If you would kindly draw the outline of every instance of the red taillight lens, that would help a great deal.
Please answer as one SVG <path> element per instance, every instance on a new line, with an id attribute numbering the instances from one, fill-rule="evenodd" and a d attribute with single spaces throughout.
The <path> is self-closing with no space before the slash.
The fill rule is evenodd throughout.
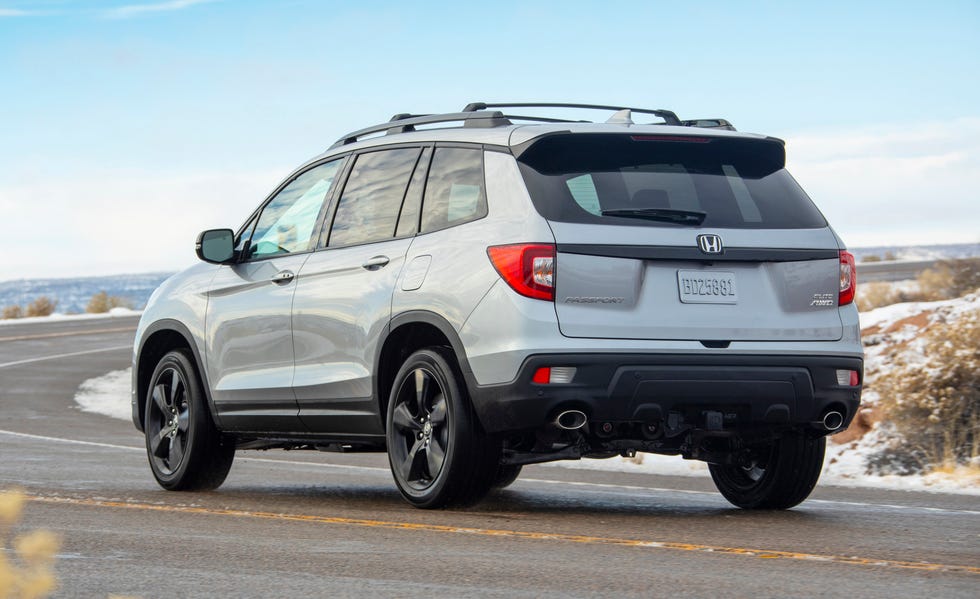
<path id="1" fill-rule="evenodd" d="M 840 276 L 839 299 L 839 305 L 842 306 L 849 304 L 854 300 L 856 291 L 857 279 L 855 260 L 854 256 L 846 251 L 840 251 Z"/>
<path id="2" fill-rule="evenodd" d="M 550 367 L 542 367 L 537 369 L 532 378 L 532 383 L 543 384 L 548 384 L 550 381 L 551 371 Z"/>
<path id="3" fill-rule="evenodd" d="M 555 246 L 548 244 L 516 244 L 510 245 L 488 247 L 487 252 L 493 266 L 508 285 L 520 294 L 528 297 L 550 301 L 554 301 L 554 284 Z"/>

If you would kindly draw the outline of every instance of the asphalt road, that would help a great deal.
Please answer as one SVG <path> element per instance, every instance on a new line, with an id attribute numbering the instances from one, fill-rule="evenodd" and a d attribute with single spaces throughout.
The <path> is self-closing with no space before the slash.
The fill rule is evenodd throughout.
<path id="1" fill-rule="evenodd" d="M 667 477 L 574 470 L 547 466 L 527 467 L 520 481 L 474 508 L 456 511 L 423 511 L 408 507 L 395 490 L 384 455 L 293 452 L 240 452 L 225 486 L 211 493 L 174 493 L 161 490 L 151 478 L 140 436 L 129 423 L 79 411 L 72 398 L 85 379 L 128 367 L 135 318 L 0 326 L 0 488 L 22 487 L 31 498 L 17 531 L 47 528 L 60 534 L 64 542 L 57 563 L 61 597 L 259 597 L 434 596 L 529 597 L 784 597 L 788 596 L 873 597 L 976 597 L 980 588 L 980 499 L 974 496 L 819 487 L 805 504 L 786 512 L 747 512 L 730 507 L 706 478 Z"/>

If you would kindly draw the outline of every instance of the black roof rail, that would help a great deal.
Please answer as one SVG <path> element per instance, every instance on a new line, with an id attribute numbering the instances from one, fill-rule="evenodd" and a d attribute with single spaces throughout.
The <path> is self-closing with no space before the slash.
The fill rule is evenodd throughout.
<path id="1" fill-rule="evenodd" d="M 463 113 L 485 110 L 489 108 L 570 108 L 621 111 L 625 109 L 635 113 L 650 114 L 662 118 L 667 125 L 681 125 L 681 121 L 675 113 L 669 110 L 661 109 L 646 109 L 623 106 L 565 103 L 496 103 L 474 102 L 463 107 Z"/>
<path id="2" fill-rule="evenodd" d="M 429 115 L 413 115 L 405 113 L 396 114 L 387 122 L 362 129 L 346 134 L 331 146 L 331 149 L 336 147 L 353 143 L 370 134 L 379 133 L 393 134 L 414 131 L 416 125 L 422 125 L 453 122 L 463 122 L 465 127 L 492 127 L 503 126 L 513 124 L 499 111 L 490 111 L 486 112 L 464 112 Z"/>

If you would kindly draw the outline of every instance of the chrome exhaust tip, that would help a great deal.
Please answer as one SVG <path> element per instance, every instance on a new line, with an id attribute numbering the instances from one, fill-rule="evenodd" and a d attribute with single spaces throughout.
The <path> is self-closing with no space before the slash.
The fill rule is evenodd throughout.
<path id="1" fill-rule="evenodd" d="M 566 410 L 560 413 L 559 413 L 554 422 L 557 427 L 563 430 L 576 430 L 582 428 L 587 422 L 587 417 L 584 412 L 577 410 Z"/>
<path id="2" fill-rule="evenodd" d="M 829 411 L 823 416 L 822 423 L 825 429 L 829 431 L 834 431 L 839 429 L 844 424 L 844 417 L 842 413 L 835 410 Z"/>

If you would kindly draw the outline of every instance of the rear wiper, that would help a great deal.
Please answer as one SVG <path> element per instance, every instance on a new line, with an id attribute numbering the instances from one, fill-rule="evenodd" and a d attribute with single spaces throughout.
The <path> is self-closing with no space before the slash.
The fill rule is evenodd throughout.
<path id="1" fill-rule="evenodd" d="M 706 212 L 669 209 L 653 208 L 645 209 L 619 209 L 601 210 L 602 216 L 614 216 L 630 218 L 636 218 L 688 225 L 699 225 L 706 219 Z"/>

